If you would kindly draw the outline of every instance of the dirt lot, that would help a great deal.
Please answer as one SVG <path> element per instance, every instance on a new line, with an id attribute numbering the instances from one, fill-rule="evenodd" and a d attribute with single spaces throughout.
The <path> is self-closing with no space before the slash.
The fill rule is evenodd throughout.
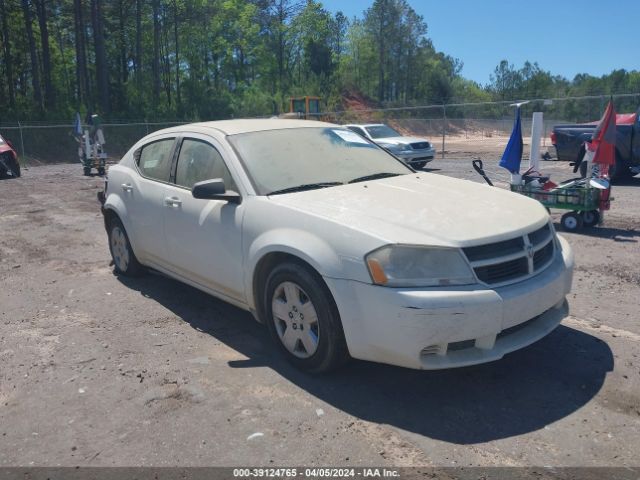
<path id="1" fill-rule="evenodd" d="M 602 227 L 566 236 L 575 249 L 577 265 L 570 302 L 572 317 L 544 340 L 491 364 L 449 371 L 421 372 L 356 361 L 340 372 L 316 378 L 295 371 L 276 355 L 263 328 L 246 313 L 158 274 L 132 280 L 113 275 L 96 194 L 103 180 L 83 177 L 79 165 L 56 165 L 30 168 L 21 179 L 0 182 L 0 466 L 285 465 L 420 465 L 425 466 L 554 465 L 637 466 L 640 447 L 640 315 L 640 178 L 614 189 L 615 202 Z M 460 153 L 458 159 L 434 160 L 432 172 L 480 181 L 468 161 L 474 149 L 449 148 Z M 558 180 L 572 176 L 565 164 L 549 162 L 542 165 Z"/>

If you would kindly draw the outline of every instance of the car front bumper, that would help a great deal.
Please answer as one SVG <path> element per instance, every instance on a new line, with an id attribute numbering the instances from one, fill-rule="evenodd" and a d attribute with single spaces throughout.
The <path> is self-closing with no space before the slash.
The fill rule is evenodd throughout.
<path id="1" fill-rule="evenodd" d="M 435 148 L 430 148 L 428 149 L 415 150 L 407 151 L 403 151 L 395 153 L 394 154 L 405 162 L 410 164 L 419 163 L 427 163 L 433 160 L 435 156 Z"/>
<path id="2" fill-rule="evenodd" d="M 349 280 L 325 279 L 337 303 L 350 353 L 355 358 L 417 369 L 439 369 L 465 366 L 498 360 L 508 353 L 524 347 L 542 338 L 555 329 L 568 314 L 568 307 L 565 298 L 571 287 L 573 268 L 573 255 L 567 242 L 559 237 L 561 249 L 557 249 L 553 263 L 545 270 L 535 276 L 521 282 L 493 289 L 476 285 L 453 288 L 431 288 L 415 289 L 382 287 Z"/>

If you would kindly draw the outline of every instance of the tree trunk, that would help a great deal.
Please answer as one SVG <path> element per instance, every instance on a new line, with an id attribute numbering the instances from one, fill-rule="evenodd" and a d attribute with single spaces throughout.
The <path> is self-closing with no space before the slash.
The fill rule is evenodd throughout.
<path id="1" fill-rule="evenodd" d="M 5 6 L 4 0 L 0 0 L 0 16 L 2 19 L 2 34 L 5 66 L 8 85 L 9 103 L 11 109 L 15 109 L 15 95 L 13 75 L 13 62 L 11 54 L 11 49 L 7 17 L 7 12 Z"/>
<path id="2" fill-rule="evenodd" d="M 123 85 L 128 79 L 127 50 L 125 30 L 126 21 L 125 18 L 127 12 L 125 9 L 125 0 L 119 0 L 118 8 L 119 36 L 120 64 L 120 80 Z"/>
<path id="3" fill-rule="evenodd" d="M 384 101 L 385 85 L 385 64 L 384 66 L 385 58 L 384 51 L 385 47 L 384 36 L 384 22 L 382 18 L 380 18 L 379 32 L 378 39 L 379 58 L 378 75 L 379 79 L 378 88 L 378 98 L 380 102 Z"/>
<path id="4" fill-rule="evenodd" d="M 45 93 L 45 106 L 49 109 L 55 108 L 55 91 L 52 79 L 52 70 L 48 28 L 47 21 L 47 14 L 45 0 L 34 0 L 40 29 L 43 70 L 43 77 Z"/>
<path id="5" fill-rule="evenodd" d="M 75 41 L 76 59 L 77 98 L 79 104 L 85 103 L 88 107 L 91 97 L 91 91 L 87 67 L 86 52 L 86 33 L 83 15 L 83 11 L 82 0 L 74 0 Z"/>
<path id="6" fill-rule="evenodd" d="M 141 80 L 141 76 L 143 68 L 142 55 L 142 0 L 136 0 L 136 35 L 135 58 L 135 67 L 136 81 L 139 91 L 142 83 Z"/>
<path id="7" fill-rule="evenodd" d="M 176 93 L 176 111 L 179 112 L 181 111 L 181 103 L 180 80 L 180 69 L 179 52 L 179 48 L 178 21 L 179 23 L 178 15 L 178 11 L 177 0 L 173 0 L 174 16 L 174 32 L 175 54 L 175 71 Z"/>
<path id="8" fill-rule="evenodd" d="M 169 30 L 164 27 L 162 34 L 161 56 L 162 60 L 162 75 L 163 83 L 167 100 L 167 105 L 170 109 L 171 103 L 171 82 L 172 74 L 170 66 L 169 50 Z M 167 25 L 166 9 L 162 7 L 162 25 Z"/>
<path id="9" fill-rule="evenodd" d="M 38 109 L 41 111 L 43 106 L 39 71 L 39 67 L 34 36 L 32 26 L 32 19 L 29 0 L 22 0 L 22 5 L 29 48 L 32 72 L 31 73 L 31 77 L 34 94 L 34 100 Z"/>
<path id="10" fill-rule="evenodd" d="M 103 21 L 101 7 L 101 0 L 91 0 L 91 17 L 93 33 L 96 67 L 96 82 L 98 90 L 98 95 L 101 113 L 105 115 L 109 113 L 110 109 L 109 98 L 109 78 L 107 66 L 105 45 L 103 27 Z"/>
<path id="11" fill-rule="evenodd" d="M 153 27 L 153 48 L 152 71 L 152 83 L 153 103 L 157 108 L 160 92 L 161 81 L 160 76 L 160 30 L 159 7 L 160 7 L 159 0 L 153 0 L 152 3 Z"/>

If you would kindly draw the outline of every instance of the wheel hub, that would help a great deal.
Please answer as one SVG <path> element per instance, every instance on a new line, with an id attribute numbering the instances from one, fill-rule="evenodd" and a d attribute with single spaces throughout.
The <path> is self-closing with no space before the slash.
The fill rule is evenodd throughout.
<path id="1" fill-rule="evenodd" d="M 272 302 L 272 310 L 273 320 L 280 340 L 288 351 L 299 358 L 307 358 L 313 355 L 317 350 L 319 338 L 319 326 L 316 312 L 310 298 L 299 285 L 292 282 L 283 282 L 274 291 Z"/>
<path id="2" fill-rule="evenodd" d="M 120 271 L 126 271 L 129 263 L 129 252 L 127 246 L 127 240 L 121 228 L 117 226 L 113 228 L 111 236 L 111 247 L 114 263 Z"/>

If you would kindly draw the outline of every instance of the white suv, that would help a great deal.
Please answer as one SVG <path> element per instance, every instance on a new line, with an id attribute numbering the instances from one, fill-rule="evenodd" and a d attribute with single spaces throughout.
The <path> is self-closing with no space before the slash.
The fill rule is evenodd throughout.
<path id="1" fill-rule="evenodd" d="M 312 371 L 330 370 L 352 357 L 420 369 L 455 367 L 491 361 L 536 341 L 552 331 L 568 313 L 565 297 L 571 287 L 573 260 L 569 245 L 557 235 L 541 203 L 505 190 L 443 176 L 413 172 L 393 156 L 344 127 L 315 121 L 269 119 L 225 121 L 186 125 L 156 132 L 140 140 L 109 172 L 104 195 L 103 213 L 116 273 L 137 276 L 148 266 L 247 310 L 267 326 L 281 351 L 298 367 Z"/>
<path id="2" fill-rule="evenodd" d="M 435 149 L 429 141 L 423 138 L 407 136 L 403 136 L 397 131 L 385 124 L 364 124 L 360 125 L 352 124 L 344 125 L 344 126 L 377 144 L 396 156 L 415 169 L 422 169 L 426 164 L 434 159 L 435 155 Z"/>

